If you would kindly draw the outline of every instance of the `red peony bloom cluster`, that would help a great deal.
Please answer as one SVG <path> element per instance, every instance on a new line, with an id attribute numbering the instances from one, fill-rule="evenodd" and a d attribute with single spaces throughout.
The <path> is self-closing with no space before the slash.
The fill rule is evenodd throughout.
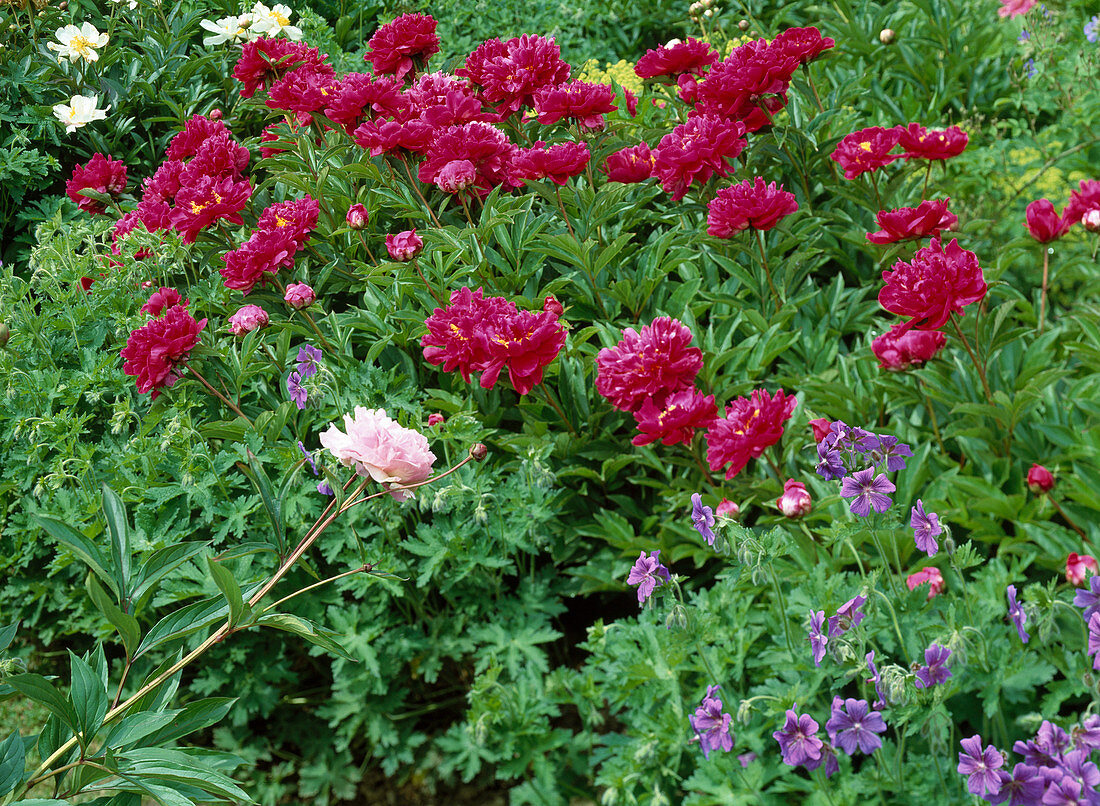
<path id="1" fill-rule="evenodd" d="M 937 330 L 945 324 L 952 313 L 961 314 L 964 306 L 979 301 L 985 296 L 987 288 L 977 256 L 972 252 L 962 249 L 954 239 L 945 251 L 938 238 L 932 240 L 930 246 L 919 249 L 910 264 L 899 260 L 890 270 L 882 272 L 885 284 L 878 297 L 883 308 L 898 315 L 911 317 L 910 321 L 901 326 L 903 331 L 913 327 L 923 330 Z"/>
<path id="2" fill-rule="evenodd" d="M 629 184 L 641 182 L 652 177 L 656 160 L 648 144 L 643 142 L 635 146 L 622 149 L 613 153 L 608 156 L 602 169 L 610 182 Z"/>
<path id="3" fill-rule="evenodd" d="M 956 125 L 944 130 L 929 130 L 917 123 L 911 123 L 906 126 L 897 127 L 899 134 L 899 145 L 904 151 L 902 156 L 906 159 L 944 160 L 958 155 L 966 148 L 969 139 L 967 134 Z"/>
<path id="4" fill-rule="evenodd" d="M 872 351 L 879 360 L 879 367 L 891 371 L 903 371 L 912 366 L 918 366 L 934 358 L 945 345 L 946 337 L 941 331 L 908 329 L 903 323 L 891 327 L 889 331 L 872 340 Z"/>
<path id="5" fill-rule="evenodd" d="M 889 154 L 898 143 L 901 134 L 897 127 L 888 129 L 876 126 L 857 131 L 842 138 L 830 157 L 843 169 L 845 178 L 850 180 L 866 172 L 874 171 L 897 160 L 901 155 Z"/>
<path id="6" fill-rule="evenodd" d="M 613 87 L 603 84 L 593 84 L 581 81 L 573 81 L 565 84 L 542 87 L 534 93 L 533 99 L 539 122 L 544 125 L 550 125 L 564 119 L 577 120 L 582 128 L 594 130 L 602 129 L 606 125 L 604 115 L 618 108 L 615 102 L 615 91 Z"/>
<path id="7" fill-rule="evenodd" d="M 704 395 L 696 389 L 692 388 L 671 393 L 665 398 L 662 406 L 658 406 L 653 398 L 646 400 L 634 414 L 639 432 L 632 440 L 633 445 L 642 446 L 658 441 L 667 446 L 690 443 L 697 429 L 707 429 L 717 416 L 717 408 L 713 395 Z"/>
<path id="8" fill-rule="evenodd" d="M 676 77 L 684 73 L 701 75 L 719 59 L 719 54 L 707 43 L 690 37 L 686 40 L 672 45 L 649 50 L 638 61 L 635 66 L 635 72 L 640 78 L 647 79 L 662 76 Z"/>
<path id="9" fill-rule="evenodd" d="M 770 44 L 769 48 L 796 60 L 801 64 L 806 64 L 817 59 L 827 50 L 835 47 L 835 41 L 831 38 L 822 36 L 818 28 L 812 26 L 791 28 L 783 31 L 774 38 Z"/>
<path id="10" fill-rule="evenodd" d="M 400 119 L 402 115 L 411 118 L 417 116 L 432 127 L 439 128 L 475 121 L 492 122 L 496 117 L 483 111 L 483 104 L 472 84 L 465 80 L 441 73 L 433 73 L 420 75 L 403 96 L 409 108 L 402 112 L 395 112 L 394 116 Z"/>
<path id="11" fill-rule="evenodd" d="M 526 34 L 503 43 L 496 39 L 490 39 L 477 48 L 467 59 L 465 67 L 454 71 L 458 75 L 468 77 L 473 83 L 481 87 L 484 98 L 497 107 L 502 119 L 524 107 L 532 105 L 534 93 L 541 88 L 561 84 L 568 80 L 571 67 L 560 58 L 560 49 L 552 39 Z"/>
<path id="12" fill-rule="evenodd" d="M 325 62 L 327 55 L 321 55 L 317 48 L 311 48 L 307 44 L 280 38 L 269 39 L 263 38 L 243 44 L 242 54 L 231 75 L 244 85 L 240 95 L 245 98 L 251 98 L 257 90 L 265 88 L 288 71 L 307 64 L 319 72 L 326 71 L 331 75 L 335 74 L 333 68 Z"/>
<path id="13" fill-rule="evenodd" d="M 195 114 L 185 124 L 184 129 L 175 135 L 167 148 L 166 155 L 166 160 L 185 160 L 194 156 L 198 153 L 199 149 L 206 140 L 219 134 L 229 132 L 228 128 L 219 120 Z"/>
<path id="14" fill-rule="evenodd" d="M 763 388 L 752 391 L 750 398 L 739 397 L 727 407 L 726 415 L 713 421 L 706 434 L 708 464 L 711 471 L 718 471 L 726 467 L 726 479 L 732 479 L 745 467 L 750 459 L 760 457 L 766 449 L 780 440 L 784 431 L 784 423 L 791 417 L 798 400 L 788 395 L 781 389 L 772 397 Z"/>
<path id="15" fill-rule="evenodd" d="M 293 240 L 299 250 L 304 246 L 317 224 L 320 210 L 319 202 L 307 194 L 303 198 L 275 203 L 266 208 L 259 217 L 256 229 L 266 232 L 284 232 Z"/>
<path id="16" fill-rule="evenodd" d="M 526 395 L 542 381 L 544 368 L 556 358 L 566 341 L 566 332 L 554 312 L 519 311 L 515 304 L 502 297 L 484 297 L 482 289 L 474 291 L 464 287 L 452 293 L 447 309 L 437 308 L 425 322 L 428 332 L 421 339 L 425 360 L 447 372 L 458 370 L 467 383 L 472 372 L 481 372 L 480 385 L 484 388 L 493 388 L 502 370 L 507 367 L 512 385 L 520 395 Z"/>
<path id="17" fill-rule="evenodd" d="M 342 126 L 349 135 L 353 134 L 358 125 L 366 118 L 376 115 L 396 116 L 399 110 L 408 106 L 408 99 L 402 94 L 400 82 L 388 76 L 376 77 L 370 74 L 353 72 L 342 76 L 332 88 L 332 95 L 324 109 L 325 116 Z"/>
<path id="18" fill-rule="evenodd" d="M 266 106 L 272 109 L 297 113 L 311 113 L 322 109 L 336 98 L 337 80 L 328 64 L 320 65 L 305 64 L 289 71 L 270 86 Z"/>
<path id="19" fill-rule="evenodd" d="M 512 169 L 515 177 L 521 179 L 536 179 L 548 178 L 557 185 L 564 185 L 569 178 L 578 175 L 584 171 L 590 160 L 590 153 L 587 143 L 570 141 L 552 145 L 548 149 L 543 141 L 537 141 L 532 148 L 519 150 L 513 160 Z"/>
<path id="20" fill-rule="evenodd" d="M 618 410 L 636 413 L 645 402 L 651 400 L 662 409 L 666 398 L 669 394 L 692 388 L 703 363 L 702 350 L 691 346 L 692 335 L 689 329 L 680 322 L 669 317 L 660 317 L 638 331 L 628 327 L 616 347 L 601 349 L 597 356 L 598 373 L 595 386 L 598 392 Z"/>
<path id="21" fill-rule="evenodd" d="M 90 214 L 98 214 L 106 212 L 106 204 L 86 196 L 80 195 L 79 190 L 89 190 L 115 197 L 123 192 L 127 185 L 127 170 L 123 162 L 97 152 L 85 165 L 74 165 L 72 176 L 66 183 L 66 192 L 70 199 L 77 204 L 78 208 Z"/>
<path id="22" fill-rule="evenodd" d="M 665 191 L 671 193 L 673 202 L 681 199 L 694 182 L 704 183 L 714 175 L 727 176 L 732 170 L 731 163 L 746 146 L 744 124 L 709 115 L 691 118 L 663 137 L 656 150 L 654 172 Z"/>
<path id="23" fill-rule="evenodd" d="M 1058 239 L 1067 232 L 1071 225 L 1067 219 L 1057 213 L 1052 203 L 1044 198 L 1031 202 L 1026 209 L 1026 225 L 1030 235 L 1042 244 Z"/>
<path id="24" fill-rule="evenodd" d="M 1070 226 L 1082 221 L 1090 211 L 1100 211 L 1100 180 L 1080 180 L 1079 189 L 1071 192 L 1070 199 L 1063 212 L 1063 216 Z"/>
<path id="25" fill-rule="evenodd" d="M 200 144 L 191 159 L 185 163 L 179 173 L 178 180 L 181 187 L 195 184 L 205 176 L 219 180 L 224 178 L 239 179 L 249 164 L 250 156 L 248 149 L 234 141 L 228 130 L 222 130 L 211 135 Z"/>
<path id="26" fill-rule="evenodd" d="M 132 332 L 126 345 L 119 353 L 125 360 L 123 368 L 124 373 L 137 378 L 137 388 L 140 393 L 152 392 L 152 398 L 156 399 L 161 389 L 171 387 L 179 378 L 178 365 L 186 360 L 199 341 L 199 334 L 207 323 L 207 319 L 196 321 L 183 305 L 177 304 L 167 308 L 163 317 L 149 320 L 146 324 Z"/>
<path id="27" fill-rule="evenodd" d="M 180 294 L 174 289 L 166 287 L 161 287 L 152 294 L 140 311 L 154 317 L 158 317 L 164 312 L 173 307 L 178 305 L 185 308 L 189 306 L 189 301 L 181 298 Z"/>
<path id="28" fill-rule="evenodd" d="M 747 228 L 764 231 L 772 229 L 780 220 L 799 209 L 794 195 L 774 183 L 766 184 L 762 178 L 756 177 L 753 182 L 745 181 L 736 185 L 718 190 L 715 198 L 708 205 L 708 234 L 721 238 L 727 238 Z"/>
<path id="29" fill-rule="evenodd" d="M 476 121 L 470 123 L 448 127 L 437 132 L 426 152 L 426 157 L 419 167 L 419 178 L 422 182 L 436 184 L 440 173 L 445 166 L 456 160 L 468 160 L 475 167 L 476 179 L 472 186 L 484 197 L 499 185 L 510 187 L 516 185 L 511 179 L 510 167 L 518 149 L 499 128 L 483 122 Z"/>
<path id="30" fill-rule="evenodd" d="M 949 198 L 922 201 L 916 208 L 905 207 L 877 212 L 876 219 L 880 230 L 866 235 L 868 241 L 882 245 L 904 240 L 920 239 L 937 236 L 943 230 L 952 228 L 958 221 L 957 216 L 947 210 Z"/>
<path id="31" fill-rule="evenodd" d="M 429 58 L 440 51 L 440 39 L 436 32 L 437 24 L 435 19 L 428 15 L 415 13 L 407 13 L 380 27 L 369 40 L 369 49 L 363 59 L 372 64 L 376 74 L 393 74 L 401 81 L 407 73 L 426 64 Z"/>
<path id="32" fill-rule="evenodd" d="M 227 265 L 218 271 L 222 275 L 224 285 L 228 288 L 241 291 L 246 295 L 252 291 L 256 284 L 265 280 L 265 273 L 275 275 L 281 267 L 290 268 L 293 264 L 295 255 L 299 249 L 290 232 L 280 229 L 265 231 L 261 230 L 253 233 L 247 241 L 235 249 L 223 255 L 222 259 Z"/>
<path id="33" fill-rule="evenodd" d="M 248 202 L 251 195 L 251 186 L 247 179 L 240 181 L 230 178 L 218 179 L 204 175 L 192 185 L 182 187 L 176 196 L 171 218 L 172 224 L 181 234 L 184 243 L 193 243 L 199 232 L 218 220 L 223 218 L 235 224 L 243 224 L 240 212 Z"/>
<path id="34" fill-rule="evenodd" d="M 414 119 L 403 123 L 391 120 L 366 120 L 354 130 L 354 136 L 357 144 L 371 152 L 372 157 L 387 154 L 399 154 L 401 150 L 419 154 L 425 152 L 435 137 L 436 131 L 432 126 L 418 119 Z"/>
<path id="35" fill-rule="evenodd" d="M 695 113 L 742 121 L 747 131 L 754 131 L 770 123 L 770 117 L 785 106 L 791 77 L 799 65 L 799 57 L 785 47 L 773 47 L 764 40 L 754 40 L 735 48 L 726 59 L 714 65 L 701 82 L 695 83 L 684 75 L 680 84 L 682 100 L 695 104 Z"/>

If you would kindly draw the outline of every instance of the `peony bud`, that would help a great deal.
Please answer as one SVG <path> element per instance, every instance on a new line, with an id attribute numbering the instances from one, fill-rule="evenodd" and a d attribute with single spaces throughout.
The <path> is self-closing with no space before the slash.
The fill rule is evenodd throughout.
<path id="1" fill-rule="evenodd" d="M 563 313 L 564 309 L 560 302 L 552 295 L 548 295 L 544 300 L 543 311 L 552 313 L 556 316 L 560 317 Z"/>
<path id="2" fill-rule="evenodd" d="M 930 600 L 941 593 L 945 586 L 945 581 L 939 569 L 933 566 L 928 566 L 908 576 L 906 580 L 907 587 L 912 591 L 917 587 L 926 583 L 930 586 L 927 598 Z"/>
<path id="3" fill-rule="evenodd" d="M 1056 212 L 1052 203 L 1044 198 L 1032 202 L 1026 207 L 1025 222 L 1030 235 L 1040 243 L 1047 243 L 1061 237 L 1069 229 L 1069 222 Z"/>
<path id="4" fill-rule="evenodd" d="M 742 31 L 742 32 L 746 31 L 750 28 L 750 24 L 748 20 L 743 19 L 738 22 L 738 29 Z"/>
<path id="5" fill-rule="evenodd" d="M 439 171 L 435 180 L 436 185 L 444 192 L 454 194 L 466 189 L 475 183 L 477 178 L 477 171 L 475 165 L 470 160 L 463 159 L 449 161 Z"/>
<path id="6" fill-rule="evenodd" d="M 207 117 L 212 120 L 220 120 L 223 116 L 223 112 L 218 108 L 214 108 L 208 113 Z"/>
<path id="7" fill-rule="evenodd" d="M 820 443 L 830 432 L 832 422 L 825 418 L 819 418 L 808 421 L 812 429 L 814 438 L 816 443 Z"/>
<path id="8" fill-rule="evenodd" d="M 879 35 L 880 42 L 884 45 L 890 45 L 894 43 L 896 39 L 896 32 L 892 29 L 887 28 L 882 30 Z"/>
<path id="9" fill-rule="evenodd" d="M 1049 492 L 1053 487 L 1055 482 L 1053 476 L 1050 471 L 1043 466 L 1038 464 L 1033 464 L 1029 470 L 1027 476 L 1027 484 L 1029 488 L 1033 493 L 1038 494 Z"/>
<path id="10" fill-rule="evenodd" d="M 1085 213 L 1082 218 L 1082 223 L 1085 229 L 1092 233 L 1100 232 L 1100 208 L 1092 208 Z"/>
<path id="11" fill-rule="evenodd" d="M 234 335 L 240 336 L 263 327 L 269 323 L 269 316 L 264 309 L 256 305 L 245 305 L 229 318 L 229 327 Z"/>
<path id="12" fill-rule="evenodd" d="M 10 337 L 10 329 L 6 324 L 0 323 L 0 348 L 4 347 L 8 344 Z"/>
<path id="13" fill-rule="evenodd" d="M 308 284 L 302 283 L 292 283 L 287 286 L 284 299 L 293 309 L 300 310 L 306 308 L 314 303 L 316 299 L 316 295 L 314 291 Z"/>
<path id="14" fill-rule="evenodd" d="M 475 460 L 482 461 L 487 455 L 488 451 L 487 446 L 482 443 L 475 443 L 470 449 L 470 454 Z"/>
<path id="15" fill-rule="evenodd" d="M 776 502 L 777 507 L 784 516 L 790 518 L 802 517 L 811 511 L 812 503 L 811 497 L 804 484 L 789 478 L 784 486 L 784 491 L 782 495 Z"/>
<path id="16" fill-rule="evenodd" d="M 1079 555 L 1076 553 L 1070 553 L 1067 558 L 1066 565 L 1066 577 L 1068 582 L 1075 586 L 1080 586 L 1085 580 L 1089 570 L 1095 575 L 1099 570 L 1097 560 L 1093 557 L 1089 555 Z"/>
<path id="17" fill-rule="evenodd" d="M 388 253 L 392 260 L 400 262 L 409 261 L 421 252 L 423 248 L 423 242 L 414 229 L 387 236 L 385 240 Z"/>
<path id="18" fill-rule="evenodd" d="M 739 505 L 727 499 L 723 499 L 717 506 L 714 513 L 721 518 L 723 517 L 735 520 L 739 517 L 740 513 Z"/>
<path id="19" fill-rule="evenodd" d="M 354 230 L 361 230 L 367 227 L 369 220 L 369 215 L 364 205 L 358 203 L 349 207 L 346 216 L 346 222 L 349 227 Z"/>
<path id="20" fill-rule="evenodd" d="M 443 415 L 438 413 L 431 413 L 428 418 L 428 426 L 431 427 L 444 423 L 445 419 Z"/>
<path id="21" fill-rule="evenodd" d="M 879 360 L 879 367 L 891 371 L 903 371 L 915 365 L 920 365 L 934 358 L 946 343 L 946 336 L 938 330 L 920 330 L 914 329 L 904 330 L 904 325 L 893 325 L 889 331 L 872 340 L 872 351 Z"/>

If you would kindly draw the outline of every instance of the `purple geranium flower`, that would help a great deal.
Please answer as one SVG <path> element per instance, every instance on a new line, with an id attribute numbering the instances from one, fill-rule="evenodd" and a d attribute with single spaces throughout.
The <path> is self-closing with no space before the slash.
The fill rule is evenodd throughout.
<path id="1" fill-rule="evenodd" d="M 757 759 L 757 753 L 749 751 L 751 752 L 738 755 L 737 758 L 743 769 L 746 768 Z"/>
<path id="2" fill-rule="evenodd" d="M 834 697 L 832 704 L 831 715 L 825 726 L 830 738 L 830 742 L 850 756 L 854 754 L 857 749 L 867 755 L 882 747 L 882 742 L 877 734 L 885 732 L 887 726 L 879 713 L 871 710 L 867 701 L 850 698 L 843 700 L 839 697 Z"/>
<path id="3" fill-rule="evenodd" d="M 779 744 L 784 762 L 791 767 L 821 761 L 823 743 L 816 735 L 819 725 L 809 714 L 798 715 L 794 709 L 787 709 L 786 720 L 782 729 L 773 732 L 773 736 Z"/>
<path id="4" fill-rule="evenodd" d="M 1021 641 L 1026 644 L 1029 639 L 1029 634 L 1025 631 L 1024 626 L 1027 620 L 1027 614 L 1016 600 L 1016 587 L 1013 585 L 1008 585 L 1006 589 L 1006 593 L 1008 601 L 1008 615 L 1016 628 Z"/>
<path id="5" fill-rule="evenodd" d="M 728 752 L 732 750 L 733 740 L 729 730 L 732 715 L 722 712 L 723 702 L 716 696 L 720 686 L 708 686 L 705 697 L 693 716 L 689 716 L 689 722 L 699 741 L 705 758 L 709 758 L 709 752 L 719 749 Z"/>
<path id="6" fill-rule="evenodd" d="M 945 665 L 951 654 L 952 650 L 934 643 L 925 650 L 925 666 L 920 667 L 916 672 L 917 680 L 915 684 L 917 688 L 928 688 L 934 685 L 942 683 L 949 679 L 952 675 Z"/>
<path id="7" fill-rule="evenodd" d="M 1082 806 L 1093 802 L 1090 794 L 1082 784 L 1069 775 L 1065 775 L 1060 780 L 1052 781 L 1048 785 L 1041 802 L 1045 806 Z"/>
<path id="8" fill-rule="evenodd" d="M 305 408 L 308 398 L 308 393 L 305 388 L 301 385 L 302 377 L 300 373 L 295 371 L 290 373 L 287 379 L 286 386 L 291 399 L 301 411 Z"/>
<path id="9" fill-rule="evenodd" d="M 987 794 L 1000 792 L 1001 780 L 997 772 L 1004 764 L 1004 757 L 996 748 L 990 745 L 983 749 L 980 735 L 976 735 L 960 741 L 964 752 L 959 753 L 959 763 L 957 769 L 959 773 L 968 777 L 968 790 L 973 794 L 981 796 Z"/>
<path id="10" fill-rule="evenodd" d="M 1026 764 L 1042 768 L 1058 766 L 1061 762 L 1063 752 L 1069 747 L 1069 736 L 1063 729 L 1047 720 L 1044 719 L 1033 740 L 1025 742 L 1017 740 L 1013 746 L 1013 751 L 1023 756 Z"/>
<path id="11" fill-rule="evenodd" d="M 1017 763 L 1011 774 L 1003 770 L 998 770 L 1000 781 L 1000 788 L 997 794 L 988 793 L 985 799 L 992 804 L 1002 804 L 1008 802 L 1010 806 L 1025 806 L 1029 804 L 1038 804 L 1043 796 L 1046 785 L 1046 781 L 1040 772 L 1039 768 L 1022 763 Z"/>
<path id="12" fill-rule="evenodd" d="M 808 639 L 811 645 L 811 652 L 816 667 L 820 667 L 820 662 L 825 654 L 828 641 L 828 636 L 822 632 L 825 622 L 825 611 L 810 611 L 810 627 Z"/>
<path id="13" fill-rule="evenodd" d="M 319 472 L 318 467 L 312 455 L 305 447 L 303 441 L 298 441 L 298 446 L 310 466 L 314 476 L 318 476 Z"/>
<path id="14" fill-rule="evenodd" d="M 1089 620 L 1094 613 L 1100 612 L 1100 575 L 1094 575 L 1089 578 L 1089 590 L 1078 589 L 1075 594 L 1073 605 L 1084 609 L 1083 616 L 1086 622 Z"/>
<path id="15" fill-rule="evenodd" d="M 839 766 L 834 749 L 829 744 L 823 744 L 821 755 L 817 760 L 807 762 L 803 765 L 807 771 L 814 771 L 823 764 L 826 778 L 830 778 L 835 773 L 839 770 Z"/>
<path id="16" fill-rule="evenodd" d="M 834 616 L 829 617 L 828 622 L 829 627 L 828 632 L 829 637 L 836 637 L 859 625 L 866 615 L 859 609 L 867 602 L 866 597 L 858 595 L 840 607 Z"/>
<path id="17" fill-rule="evenodd" d="M 297 367 L 302 379 L 310 378 L 317 373 L 319 369 L 319 362 L 322 357 L 322 350 L 311 345 L 307 344 L 301 347 L 297 355 Z"/>
<path id="18" fill-rule="evenodd" d="M 878 464 L 885 460 L 887 472 L 895 472 L 906 468 L 906 463 L 904 457 L 912 457 L 913 453 L 907 444 L 899 443 L 898 438 L 881 434 L 878 438 L 879 443 L 872 453 L 874 461 Z"/>
<path id="19" fill-rule="evenodd" d="M 1090 618 L 1088 624 L 1088 639 L 1087 654 L 1094 657 L 1093 668 L 1100 670 L 1100 612 L 1096 612 Z"/>
<path id="20" fill-rule="evenodd" d="M 1090 789 L 1095 789 L 1100 782 L 1100 769 L 1089 759 L 1090 751 L 1086 749 L 1077 749 L 1064 753 L 1062 766 L 1069 775 L 1081 782 Z"/>
<path id="21" fill-rule="evenodd" d="M 1075 747 L 1082 747 L 1092 749 L 1100 748 L 1100 715 L 1093 714 L 1088 716 L 1084 719 L 1079 727 L 1075 727 L 1072 731 L 1072 740 Z"/>
<path id="22" fill-rule="evenodd" d="M 888 480 L 884 474 L 874 475 L 874 467 L 856 472 L 842 480 L 841 489 L 841 497 L 854 499 L 849 507 L 851 512 L 862 517 L 868 517 L 872 508 L 879 514 L 885 511 L 891 506 L 891 500 L 887 494 L 896 490 L 895 485 Z"/>
<path id="23" fill-rule="evenodd" d="M 875 689 L 877 699 L 873 704 L 873 708 L 880 709 L 885 707 L 885 700 L 881 688 L 881 676 L 874 661 L 874 650 L 868 652 L 865 658 L 869 671 L 872 677 L 866 681 L 873 684 Z"/>
<path id="24" fill-rule="evenodd" d="M 914 540 L 918 549 L 927 553 L 930 558 L 938 552 L 938 544 L 934 537 L 942 533 L 943 529 L 939 522 L 939 516 L 935 513 L 925 513 L 922 500 L 918 499 L 916 506 L 912 507 L 910 525 L 914 532 Z"/>
<path id="25" fill-rule="evenodd" d="M 703 505 L 701 501 L 701 496 L 698 492 L 691 495 L 692 505 L 692 513 L 691 517 L 695 528 L 707 542 L 709 546 L 713 546 L 715 539 L 715 535 L 711 527 L 715 524 L 715 519 L 713 511 L 711 507 Z"/>
<path id="26" fill-rule="evenodd" d="M 836 440 L 835 435 L 828 435 L 818 445 L 817 450 L 820 461 L 816 468 L 816 472 L 828 481 L 842 479 L 846 473 L 846 469 L 839 451 L 833 447 Z"/>
<path id="27" fill-rule="evenodd" d="M 327 496 L 333 496 L 334 493 L 330 485 L 326 482 L 323 481 L 318 483 L 317 488 L 318 492 Z"/>
<path id="28" fill-rule="evenodd" d="M 652 594 L 657 586 L 669 580 L 670 576 L 668 569 L 659 562 L 658 557 L 660 550 L 654 550 L 648 557 L 643 551 L 632 567 L 628 576 L 627 583 L 631 585 L 638 585 L 638 598 L 639 604 L 644 603 Z"/>

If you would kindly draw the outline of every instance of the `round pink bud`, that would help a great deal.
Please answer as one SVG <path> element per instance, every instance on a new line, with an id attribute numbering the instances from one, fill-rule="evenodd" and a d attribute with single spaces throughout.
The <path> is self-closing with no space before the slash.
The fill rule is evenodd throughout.
<path id="1" fill-rule="evenodd" d="M 269 316 L 264 309 L 256 305 L 246 305 L 241 308 L 229 318 L 230 329 L 234 335 L 239 336 L 266 326 L 269 322 Z"/>
<path id="2" fill-rule="evenodd" d="M 441 424 L 445 421 L 444 415 L 437 413 L 431 413 L 428 418 L 428 423 L 429 427 L 433 427 Z"/>
<path id="3" fill-rule="evenodd" d="M 1084 213 L 1082 220 L 1083 225 L 1086 230 L 1093 233 L 1100 232 L 1100 208 L 1093 208 Z"/>
<path id="4" fill-rule="evenodd" d="M 1030 490 L 1036 494 L 1040 494 L 1048 492 L 1053 488 L 1055 481 L 1051 472 L 1043 466 L 1038 464 L 1033 464 L 1029 470 L 1027 476 L 1027 484 Z"/>
<path id="5" fill-rule="evenodd" d="M 387 235 L 385 240 L 388 253 L 392 260 L 400 262 L 406 262 L 418 255 L 423 250 L 423 242 L 414 229 L 395 234 Z"/>
<path id="6" fill-rule="evenodd" d="M 778 508 L 785 517 L 792 518 L 802 517 L 810 512 L 812 505 L 812 499 L 804 484 L 789 478 L 784 486 L 784 491 L 781 497 L 776 502 Z"/>
<path id="7" fill-rule="evenodd" d="M 436 175 L 435 184 L 444 192 L 454 194 L 466 189 L 475 183 L 477 176 L 476 168 L 470 160 L 462 159 L 452 161 L 445 164 Z"/>
<path id="8" fill-rule="evenodd" d="M 212 120 L 218 120 L 222 118 L 223 114 L 222 110 L 218 108 L 214 108 L 209 112 L 208 117 Z"/>
<path id="9" fill-rule="evenodd" d="M 546 312 L 552 313 L 556 316 L 560 316 L 564 313 L 564 309 L 561 303 L 552 295 L 548 295 L 544 300 L 543 310 Z"/>
<path id="10" fill-rule="evenodd" d="M 831 432 L 831 421 L 825 418 L 817 418 L 809 421 L 815 442 L 819 443 Z"/>
<path id="11" fill-rule="evenodd" d="M 284 301 L 288 303 L 291 307 L 297 310 L 303 309 L 313 304 L 316 299 L 316 295 L 314 291 L 308 284 L 302 283 L 292 283 L 287 286 Z"/>
<path id="12" fill-rule="evenodd" d="M 349 207 L 346 216 L 346 222 L 349 228 L 356 230 L 361 230 L 367 227 L 369 220 L 369 216 L 367 210 L 364 205 L 360 203 L 356 203 Z"/>
<path id="13" fill-rule="evenodd" d="M 737 504 L 727 499 L 723 499 L 716 508 L 715 513 L 718 517 L 723 517 L 733 519 L 737 519 L 740 514 L 740 509 Z"/>
<path id="14" fill-rule="evenodd" d="M 1089 571 L 1095 574 L 1100 570 L 1096 559 L 1089 555 L 1079 555 L 1075 552 L 1068 555 L 1066 563 L 1066 577 L 1068 582 L 1075 586 L 1080 586 L 1085 580 Z"/>

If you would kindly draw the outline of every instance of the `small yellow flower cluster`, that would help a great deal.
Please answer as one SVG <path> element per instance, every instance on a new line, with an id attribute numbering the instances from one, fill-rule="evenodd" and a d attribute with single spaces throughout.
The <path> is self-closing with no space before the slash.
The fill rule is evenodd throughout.
<path id="1" fill-rule="evenodd" d="M 1006 153 L 1008 164 L 1027 169 L 1021 178 L 1024 183 L 1030 183 L 1034 177 L 1031 193 L 1036 198 L 1049 198 L 1057 204 L 1058 200 L 1068 197 L 1068 189 L 1072 189 L 1082 179 L 1088 178 L 1083 172 L 1073 171 L 1068 174 L 1062 169 L 1056 166 L 1043 167 L 1046 161 L 1038 148 L 1030 147 L 1008 149 Z M 1064 146 L 1058 142 L 1051 142 L 1049 151 L 1053 154 L 1062 150 Z M 1012 183 L 1019 184 L 1019 179 Z"/>
<path id="2" fill-rule="evenodd" d="M 580 80 L 592 83 L 601 83 L 614 84 L 631 91 L 636 95 L 641 95 L 643 88 L 643 82 L 634 71 L 634 63 L 622 60 L 612 64 L 608 62 L 602 70 L 598 59 L 589 59 L 582 66 L 579 76 Z"/>

